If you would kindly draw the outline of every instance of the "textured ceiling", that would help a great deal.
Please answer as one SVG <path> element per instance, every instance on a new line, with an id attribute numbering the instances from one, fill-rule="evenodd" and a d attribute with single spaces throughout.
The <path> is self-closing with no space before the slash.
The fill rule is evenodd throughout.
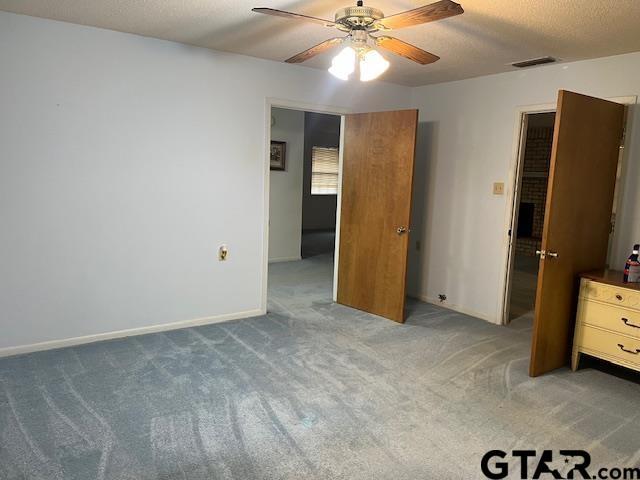
<path id="1" fill-rule="evenodd" d="M 569 61 L 640 51 L 640 0 L 458 0 L 465 10 L 465 14 L 437 22 L 390 32 L 395 36 L 440 56 L 441 60 L 432 65 L 421 66 L 387 52 L 385 56 L 392 61 L 392 68 L 381 78 L 386 81 L 413 86 L 453 80 L 513 70 L 511 62 L 546 55 Z M 280 0 L 0 0 L 0 10 L 94 26 L 279 61 L 335 35 L 338 31 L 322 26 L 252 13 L 251 8 L 257 6 L 276 8 L 331 19 L 338 8 L 356 3 L 348 0 L 287 1 Z M 382 9 L 387 16 L 432 2 L 416 0 L 373 0 L 364 3 Z M 303 65 L 311 67 L 327 69 L 333 53 L 328 51 Z"/>

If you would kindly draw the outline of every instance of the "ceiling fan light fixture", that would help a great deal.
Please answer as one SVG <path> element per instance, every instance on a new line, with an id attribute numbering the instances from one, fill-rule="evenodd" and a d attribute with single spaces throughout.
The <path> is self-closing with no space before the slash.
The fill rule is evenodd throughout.
<path id="1" fill-rule="evenodd" d="M 355 71 L 356 57 L 357 55 L 355 50 L 350 47 L 345 47 L 338 55 L 333 58 L 331 66 L 328 71 L 336 77 L 342 80 L 348 80 L 350 75 Z"/>
<path id="2" fill-rule="evenodd" d="M 344 49 L 333 60 L 328 72 L 345 82 L 360 64 L 360 81 L 369 81 L 377 78 L 389 68 L 389 62 L 368 45 L 370 40 L 377 47 L 421 65 L 425 65 L 438 61 L 440 57 L 399 39 L 386 35 L 373 37 L 373 33 L 399 29 L 441 20 L 464 13 L 464 9 L 453 0 L 439 0 L 434 3 L 387 16 L 379 9 L 364 5 L 364 0 L 356 0 L 356 6 L 346 7 L 337 11 L 333 21 L 306 15 L 265 7 L 258 7 L 251 9 L 258 13 L 331 27 L 348 34 L 347 36 L 330 38 L 299 53 L 285 60 L 289 65 L 302 63 L 348 40 L 352 46 Z"/>
<path id="3" fill-rule="evenodd" d="M 390 64 L 380 53 L 373 49 L 366 52 L 362 57 L 360 61 L 360 80 L 364 82 L 373 80 L 377 78 L 385 72 L 389 68 Z"/>

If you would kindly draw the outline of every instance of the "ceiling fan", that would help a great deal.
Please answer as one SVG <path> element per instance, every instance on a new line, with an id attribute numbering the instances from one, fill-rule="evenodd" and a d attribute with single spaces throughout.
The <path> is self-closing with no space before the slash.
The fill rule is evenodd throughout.
<path id="1" fill-rule="evenodd" d="M 421 7 L 386 17 L 381 10 L 363 5 L 363 0 L 358 0 L 356 6 L 342 8 L 336 12 L 334 21 L 268 8 L 252 8 L 254 12 L 314 23 L 335 28 L 349 35 L 342 37 L 336 37 L 326 40 L 284 61 L 288 63 L 301 63 L 336 46 L 345 43 L 350 44 L 335 57 L 329 70 L 336 77 L 346 80 L 356 69 L 356 60 L 359 60 L 360 81 L 374 80 L 388 69 L 389 63 L 369 43 L 403 57 L 423 65 L 437 61 L 440 57 L 396 38 L 385 35 L 383 32 L 422 24 L 443 19 L 464 13 L 462 6 L 450 0 L 443 0 Z M 382 36 L 373 36 L 374 32 L 382 32 Z"/>

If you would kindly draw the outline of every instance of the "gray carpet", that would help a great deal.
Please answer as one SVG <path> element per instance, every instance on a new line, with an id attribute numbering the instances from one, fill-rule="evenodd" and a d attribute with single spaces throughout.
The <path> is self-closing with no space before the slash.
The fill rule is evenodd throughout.
<path id="1" fill-rule="evenodd" d="M 640 385 L 587 367 L 574 374 L 564 369 L 534 380 L 526 375 L 530 334 L 529 324 L 500 327 L 428 304 L 410 302 L 408 323 L 403 326 L 330 303 L 331 264 L 326 256 L 270 267 L 270 312 L 264 317 L 144 336 L 0 360 L 0 479 L 9 479 L 333 479 L 480 479 L 479 459 L 489 449 L 586 448 L 600 466 L 638 465 L 640 461 Z"/>

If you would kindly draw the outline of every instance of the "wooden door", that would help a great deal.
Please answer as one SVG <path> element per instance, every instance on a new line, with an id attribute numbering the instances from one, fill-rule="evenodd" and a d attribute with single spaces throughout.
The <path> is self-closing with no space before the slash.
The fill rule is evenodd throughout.
<path id="1" fill-rule="evenodd" d="M 625 111 L 624 105 L 561 90 L 559 94 L 549 176 L 538 281 L 530 367 L 530 376 L 537 376 L 567 364 L 572 340 L 578 289 L 578 273 L 605 267 L 620 145 L 623 134 Z"/>
<path id="2" fill-rule="evenodd" d="M 345 121 L 343 158 L 337 302 L 399 322 L 404 322 L 404 313 L 408 244 L 415 148 L 418 114 L 417 110 L 396 111 L 347 115 Z"/>

